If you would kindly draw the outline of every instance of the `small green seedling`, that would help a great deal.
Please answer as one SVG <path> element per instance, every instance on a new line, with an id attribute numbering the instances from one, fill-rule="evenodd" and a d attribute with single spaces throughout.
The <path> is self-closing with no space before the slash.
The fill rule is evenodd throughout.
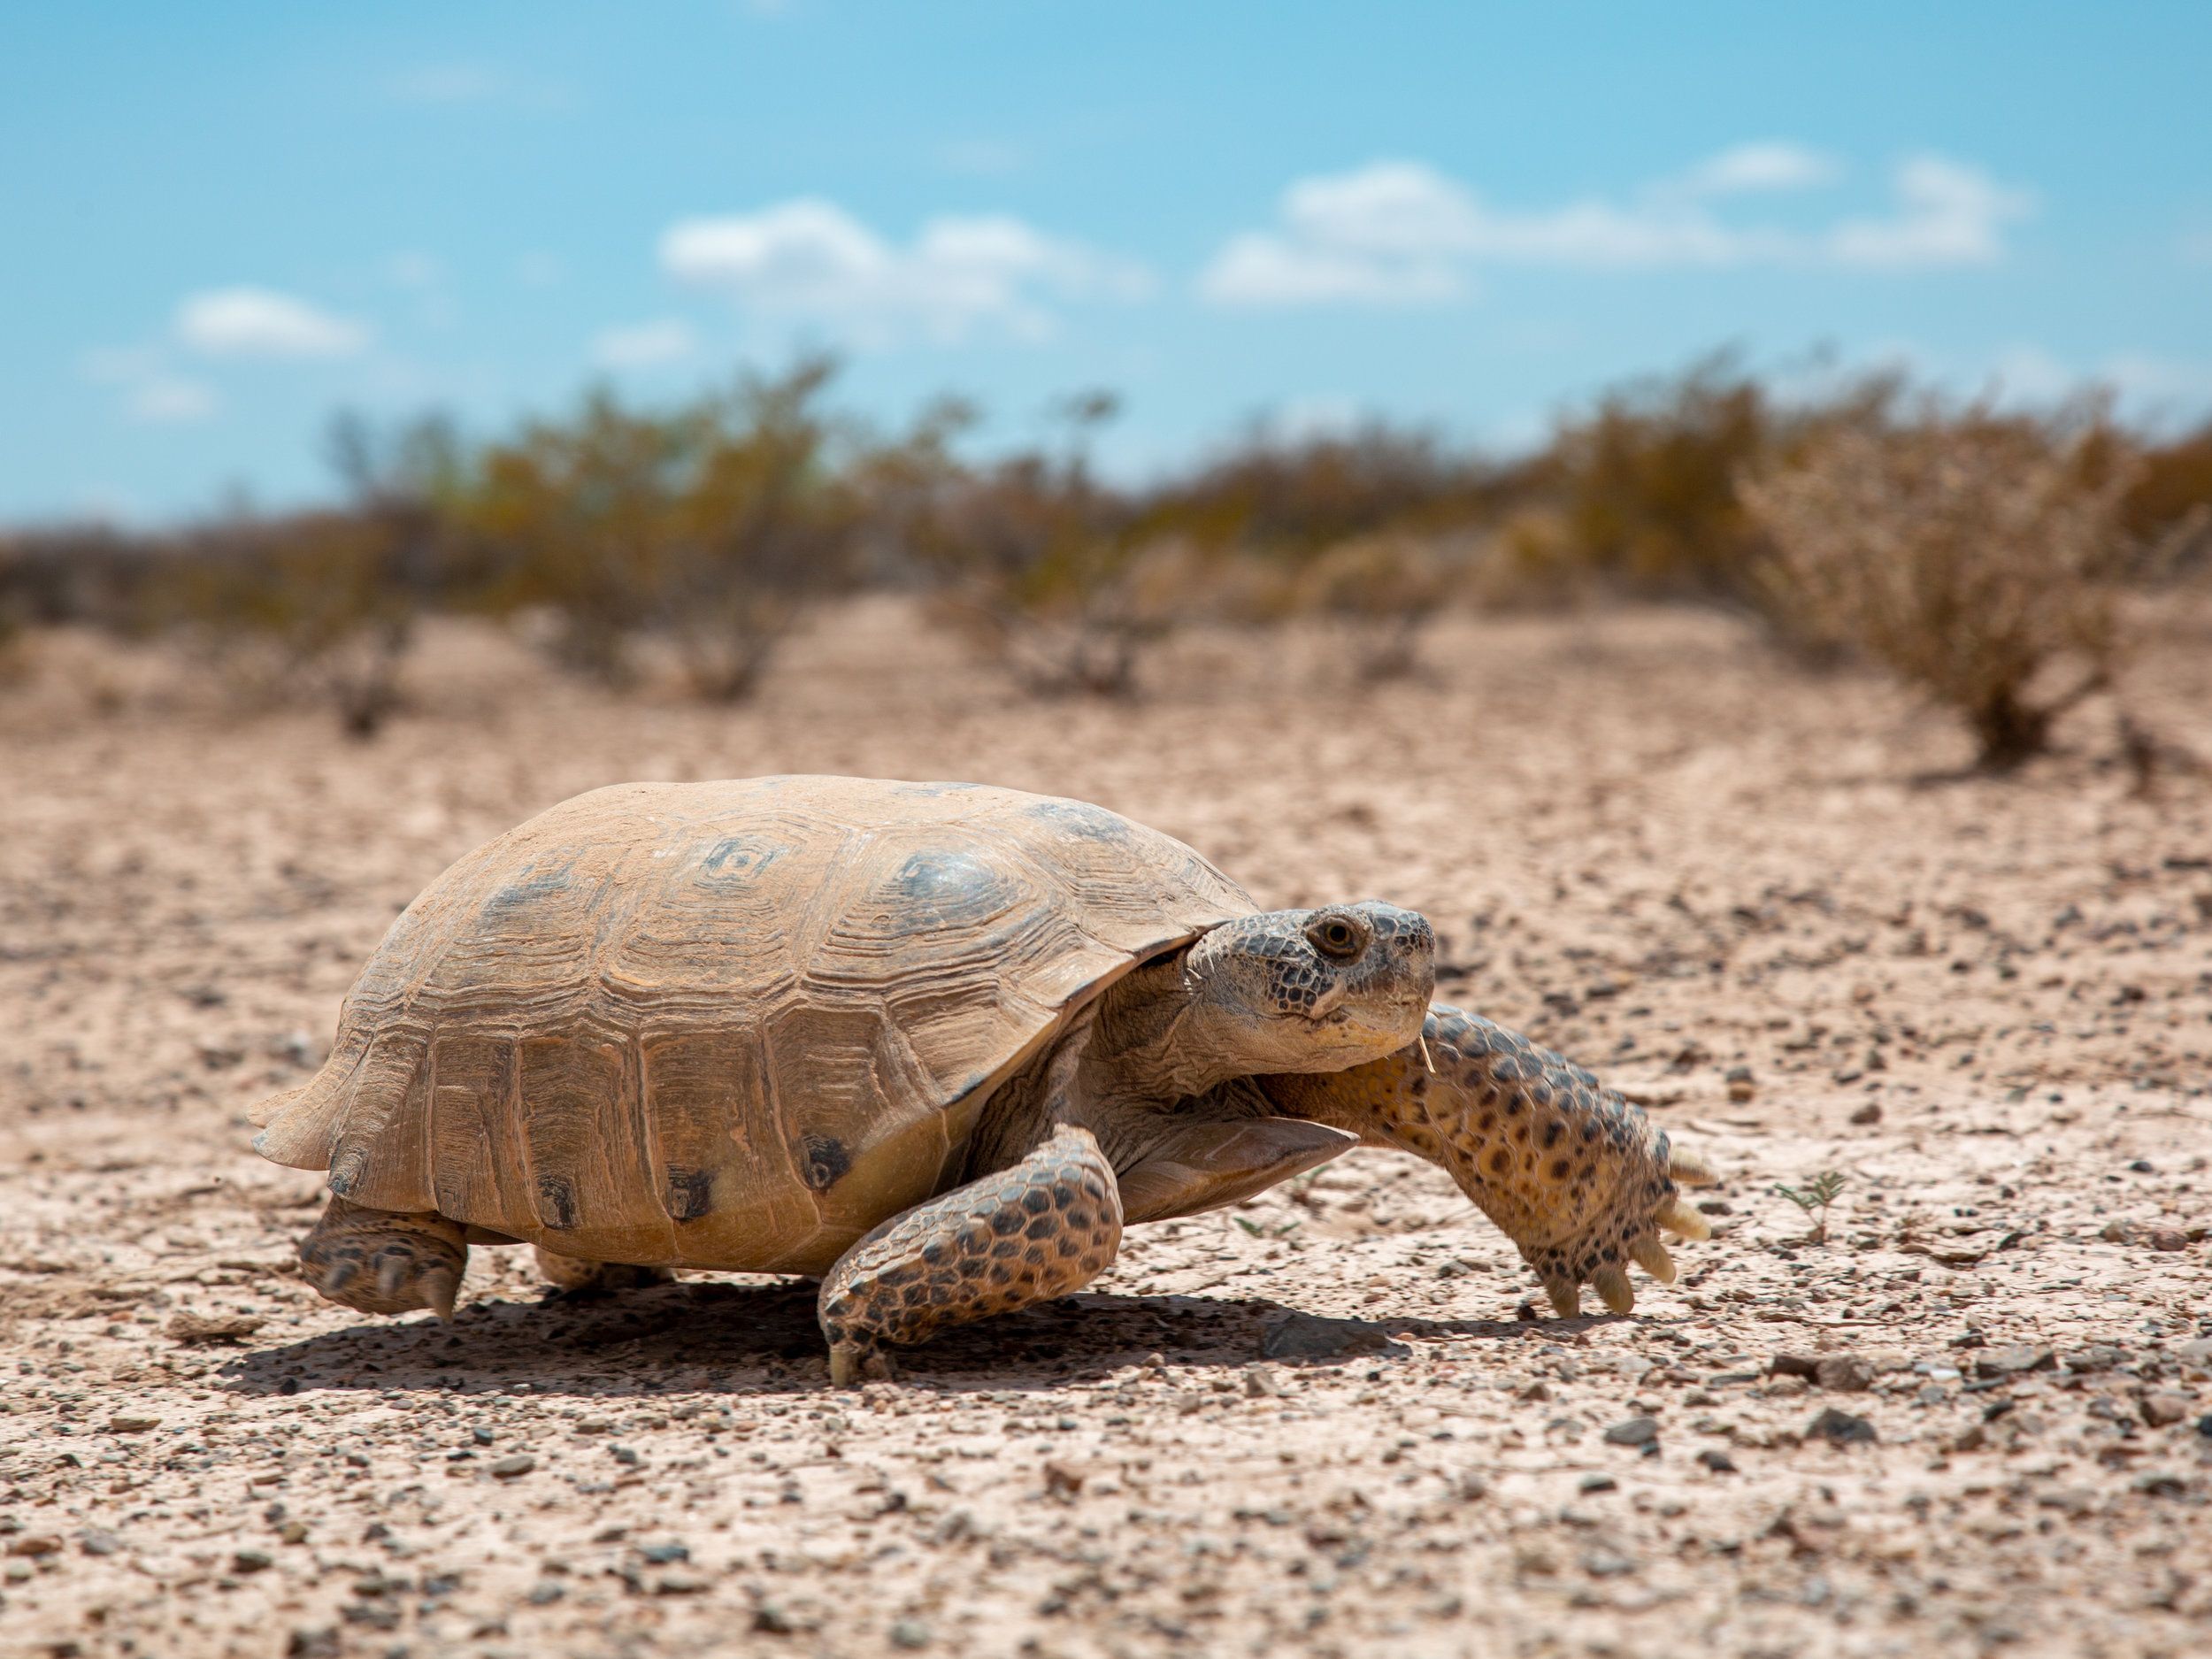
<path id="1" fill-rule="evenodd" d="M 1269 1227 L 1252 1221 L 1242 1216 L 1233 1216 L 1232 1219 L 1248 1235 L 1257 1238 L 1283 1239 L 1296 1232 L 1302 1223 L 1294 1219 Z"/>
<path id="2" fill-rule="evenodd" d="M 1776 1193 L 1804 1211 L 1812 1221 L 1813 1228 L 1809 1241 L 1823 1245 L 1827 1241 L 1828 1210 L 1847 1184 L 1847 1179 L 1841 1172 L 1832 1170 L 1817 1173 L 1801 1189 L 1778 1184 L 1774 1189 Z M 1816 1220 L 1813 1218 L 1816 1210 L 1818 1213 Z"/>

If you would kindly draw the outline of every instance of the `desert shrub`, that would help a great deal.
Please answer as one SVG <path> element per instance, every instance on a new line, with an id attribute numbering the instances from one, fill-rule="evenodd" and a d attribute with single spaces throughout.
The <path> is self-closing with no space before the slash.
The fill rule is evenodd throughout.
<path id="1" fill-rule="evenodd" d="M 1110 395 L 1092 392 L 1070 400 L 1063 408 L 1069 437 L 1058 451 L 1040 448 L 976 467 L 956 460 L 941 426 L 908 446 L 909 466 L 928 471 L 931 487 L 910 495 L 899 527 L 901 543 L 930 591 L 933 611 L 1009 667 L 1032 690 L 1048 695 L 1128 695 L 1136 691 L 1141 657 L 1188 614 L 1187 588 L 1196 561 L 1187 544 L 1146 530 L 1130 501 L 1094 481 L 1087 459 L 1087 439 L 1117 409 Z"/>
<path id="2" fill-rule="evenodd" d="M 1355 674 L 1364 682 L 1406 677 L 1416 670 L 1421 633 L 1451 597 L 1457 572 L 1435 537 L 1385 532 L 1343 541 L 1311 560 L 1299 574 L 1296 607 L 1302 612 L 1331 618 L 1346 634 Z"/>
<path id="3" fill-rule="evenodd" d="M 417 602 L 393 569 L 395 545 L 380 523 L 351 513 L 325 512 L 258 522 L 244 520 L 194 533 L 173 550 L 164 579 L 162 607 L 236 699 L 257 705 L 312 699 L 330 704 L 349 736 L 369 738 L 400 705 L 399 672 L 413 640 Z"/>
<path id="4" fill-rule="evenodd" d="M 1787 645 L 1807 647 L 1792 613 L 1772 611 L 1763 574 L 1774 551 L 1765 526 L 1748 510 L 1737 488 L 1739 478 L 1786 462 L 1835 429 L 1875 427 L 1886 421 L 1902 388 L 1895 377 L 1876 374 L 1841 380 L 1813 396 L 1784 400 L 1724 353 L 1701 360 L 1678 374 L 1637 380 L 1603 395 L 1587 413 L 1562 415 L 1546 448 L 1529 458 L 1511 481 L 1517 508 L 1507 523 L 1505 571 L 1517 576 L 1532 596 L 1557 598 L 1609 589 L 1643 596 L 1715 602 L 1763 614 Z"/>
<path id="5" fill-rule="evenodd" d="M 2122 519 L 2136 547 L 2142 550 L 2142 574 L 2153 580 L 2212 568 L 2212 425 L 2167 443 L 2147 443 L 2138 450 L 2138 470 L 2121 503 Z"/>
<path id="6" fill-rule="evenodd" d="M 695 693 L 719 701 L 741 699 L 755 688 L 777 645 L 818 600 L 848 585 L 854 527 L 851 499 L 829 453 L 833 430 L 818 404 L 831 366 L 813 360 L 777 379 L 746 378 L 734 389 L 659 415 L 626 411 L 607 392 L 594 393 L 570 419 L 537 422 L 479 456 L 460 510 L 469 536 L 497 573 L 489 592 L 501 608 L 542 607 L 557 618 L 553 654 L 564 666 L 618 686 L 634 676 L 634 645 L 648 634 L 671 641 Z"/>
<path id="7" fill-rule="evenodd" d="M 2126 556 L 2117 510 L 2131 476 L 2093 426 L 2043 423 L 1974 410 L 1952 419 L 1931 411 L 1907 422 L 1840 427 L 1824 434 L 1795 459 L 1743 480 L 1743 508 L 1772 539 L 1777 551 L 1763 572 L 1768 601 L 1813 635 L 1837 638 L 1877 661 L 1966 719 L 1985 769 L 2005 770 L 2047 749 L 2053 720 L 2078 700 L 2109 682 L 2119 641 L 2116 585 Z M 2051 677 L 2071 664 L 2072 686 L 2058 690 Z"/>
<path id="8" fill-rule="evenodd" d="M 447 505 L 459 464 L 457 440 L 443 422 L 426 419 L 383 434 L 356 416 L 341 415 L 328 434 L 329 457 L 351 497 L 346 508 L 262 519 L 241 517 L 173 537 L 158 549 L 150 581 L 152 611 L 165 626 L 181 626 L 196 649 L 234 695 L 249 702 L 318 700 L 333 708 L 348 736 L 371 738 L 403 703 L 401 675 L 421 617 L 446 591 Z"/>
<path id="9" fill-rule="evenodd" d="M 1146 581 L 1148 562 L 1110 501 L 1091 488 L 1086 479 L 1040 455 L 1024 455 L 968 475 L 938 496 L 925 520 L 913 525 L 910 546 L 930 582 L 934 609 L 1038 692 L 1125 695 L 1134 690 L 1142 651 L 1166 634 L 1176 620 L 1172 606 L 1160 604 L 1156 583 Z"/>
<path id="10" fill-rule="evenodd" d="M 1446 533 L 1494 514 L 1502 497 L 1502 472 L 1471 453 L 1450 450 L 1432 434 L 1375 423 L 1348 434 L 1318 435 L 1288 442 L 1256 433 L 1187 476 L 1154 486 L 1134 505 L 1147 534 L 1173 535 L 1206 549 L 1234 548 L 1302 564 L 1325 549 L 1379 533 Z"/>

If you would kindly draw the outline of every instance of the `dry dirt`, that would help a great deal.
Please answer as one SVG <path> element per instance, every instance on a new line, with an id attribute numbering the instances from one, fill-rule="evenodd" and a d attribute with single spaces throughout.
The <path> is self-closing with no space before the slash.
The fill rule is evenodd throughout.
<path id="1" fill-rule="evenodd" d="M 20 1655 L 2202 1655 L 2212 1639 L 2212 786 L 2184 778 L 2136 798 L 2103 710 L 2069 721 L 2068 751 L 2008 783 L 1942 777 L 1964 754 L 1949 726 L 1874 680 L 1794 674 L 1723 620 L 1658 611 L 1450 625 L 1432 641 L 1427 678 L 1363 693 L 1325 639 L 1187 641 L 1134 705 L 1037 704 L 881 603 L 802 641 L 759 703 L 735 710 L 595 695 L 544 676 L 490 633 L 441 630 L 415 672 L 420 708 L 370 746 L 340 742 L 319 710 L 224 713 L 181 664 L 55 640 L 0 706 L 0 1648 Z M 1097 800 L 1191 841 L 1273 902 L 1380 895 L 1427 910 L 1446 941 L 1444 993 L 1592 1064 L 1719 1167 L 1715 1238 L 1628 1317 L 1535 1318 L 1525 1270 L 1436 1171 L 1365 1152 L 1238 1211 L 1138 1231 L 1094 1292 L 915 1350 L 900 1385 L 830 1393 L 803 1285 L 706 1278 L 596 1302 L 545 1302 L 517 1251 L 480 1250 L 457 1321 L 373 1321 L 323 1303 L 292 1274 L 317 1181 L 250 1153 L 244 1109 L 318 1060 L 343 991 L 398 907 L 453 857 L 531 811 L 603 782 L 787 770 L 976 779 Z M 2212 618 L 2167 616 L 2131 693 L 2149 723 L 2212 754 Z M 1847 1178 L 1823 1243 L 1774 1188 L 1832 1168 Z"/>

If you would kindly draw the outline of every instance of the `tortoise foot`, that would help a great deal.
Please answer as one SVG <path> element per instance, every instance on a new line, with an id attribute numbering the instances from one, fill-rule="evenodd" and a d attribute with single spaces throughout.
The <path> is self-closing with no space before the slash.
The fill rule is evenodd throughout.
<path id="1" fill-rule="evenodd" d="M 829 1360 L 832 1386 L 840 1387 L 856 1386 L 866 1381 L 895 1381 L 898 1372 L 890 1353 L 872 1344 L 848 1341 L 835 1344 L 831 1348 Z"/>
<path id="2" fill-rule="evenodd" d="M 668 1268 L 601 1262 L 560 1255 L 540 1245 L 533 1248 L 541 1275 L 558 1292 L 570 1296 L 584 1297 L 672 1282 L 676 1275 Z"/>
<path id="3" fill-rule="evenodd" d="M 370 1209 L 334 1195 L 322 1218 L 299 1247 L 308 1281 L 326 1299 L 365 1313 L 395 1315 L 426 1308 L 449 1320 L 467 1263 L 467 1248 L 461 1225 L 434 1214 L 404 1214 Z"/>
<path id="4" fill-rule="evenodd" d="M 880 1344 L 913 1344 L 944 1328 L 1045 1302 L 1078 1291 L 1112 1263 L 1121 1234 L 1122 1209 L 1114 1171 L 1087 1129 L 1064 1125 L 1020 1161 L 919 1204 L 873 1230 L 849 1249 L 823 1281 L 818 1298 L 818 1319 L 831 1352 L 833 1382 L 842 1386 L 872 1375 Z"/>

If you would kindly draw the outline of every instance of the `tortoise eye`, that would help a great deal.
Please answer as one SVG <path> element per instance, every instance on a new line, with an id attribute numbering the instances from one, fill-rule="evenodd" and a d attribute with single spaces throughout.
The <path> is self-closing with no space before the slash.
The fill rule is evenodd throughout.
<path id="1" fill-rule="evenodd" d="M 1325 956 L 1340 960 L 1357 956 L 1362 943 L 1358 929 L 1349 921 L 1340 917 L 1331 917 L 1320 920 L 1309 928 L 1308 935 L 1314 946 Z"/>

